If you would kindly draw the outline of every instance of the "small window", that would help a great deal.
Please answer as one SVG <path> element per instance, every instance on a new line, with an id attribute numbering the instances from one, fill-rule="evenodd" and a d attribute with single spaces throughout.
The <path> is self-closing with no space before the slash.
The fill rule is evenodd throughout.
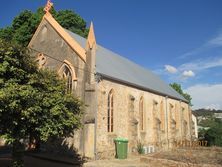
<path id="1" fill-rule="evenodd" d="M 171 120 L 175 120 L 175 110 L 174 112 L 175 109 L 173 104 L 170 104 L 169 109 L 170 114 L 170 118 Z"/>
<path id="2" fill-rule="evenodd" d="M 188 130 L 188 126 L 187 121 L 184 120 L 183 123 L 183 136 L 186 137 Z"/>
<path id="3" fill-rule="evenodd" d="M 113 132 L 113 124 L 114 120 L 113 119 L 113 114 L 114 110 L 113 112 L 114 108 L 113 110 L 114 106 L 113 94 L 113 90 L 111 90 L 108 95 L 108 105 L 107 103 L 108 107 L 108 110 L 107 115 L 108 113 L 107 120 L 107 131 L 109 132 Z"/>
<path id="4" fill-rule="evenodd" d="M 180 128 L 179 124 L 180 126 L 180 113 L 178 109 L 178 105 L 176 103 L 175 105 L 175 117 L 176 125 L 176 129 L 179 129 Z"/>
<path id="5" fill-rule="evenodd" d="M 143 97 L 141 97 L 139 103 L 139 109 L 140 123 L 140 130 L 143 131 L 144 129 L 144 106 Z"/>
<path id="6" fill-rule="evenodd" d="M 185 118 L 185 108 L 181 107 L 181 120 L 183 121 Z"/>
<path id="7" fill-rule="evenodd" d="M 160 111 L 161 125 L 161 130 L 164 130 L 165 128 L 165 117 L 164 106 L 163 101 L 161 101 L 160 106 Z"/>
<path id="8" fill-rule="evenodd" d="M 158 112 L 158 102 L 155 100 L 153 100 L 153 114 L 154 118 L 160 118 L 160 112 Z"/>

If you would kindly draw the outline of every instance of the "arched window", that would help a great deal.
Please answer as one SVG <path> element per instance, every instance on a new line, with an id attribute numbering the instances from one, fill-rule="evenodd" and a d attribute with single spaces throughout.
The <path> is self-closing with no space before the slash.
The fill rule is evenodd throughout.
<path id="1" fill-rule="evenodd" d="M 161 125 L 161 130 L 165 130 L 165 117 L 164 106 L 163 101 L 161 101 L 160 106 L 160 111 Z"/>
<path id="2" fill-rule="evenodd" d="M 175 120 L 175 110 L 174 105 L 170 103 L 169 107 L 170 117 L 171 120 Z"/>
<path id="3" fill-rule="evenodd" d="M 140 124 L 140 130 L 143 131 L 144 129 L 144 106 L 143 97 L 141 97 L 139 103 L 139 110 Z"/>
<path id="4" fill-rule="evenodd" d="M 39 70 L 40 69 L 43 68 L 46 63 L 47 58 L 43 55 L 45 54 L 39 53 L 37 56 L 36 61 L 38 65 Z"/>
<path id="5" fill-rule="evenodd" d="M 113 110 L 114 106 L 113 91 L 114 90 L 111 90 L 108 95 L 108 111 L 107 115 L 108 113 L 107 120 L 107 131 L 109 132 L 113 132 L 113 114 L 114 108 Z"/>
<path id="6" fill-rule="evenodd" d="M 72 76 L 71 72 L 67 66 L 65 66 L 64 69 L 62 76 L 65 80 L 66 82 L 66 92 L 68 93 L 72 93 L 72 86 L 73 88 L 72 80 Z"/>
<path id="7" fill-rule="evenodd" d="M 61 67 L 58 73 L 59 73 L 59 74 L 66 82 L 66 92 L 68 93 L 72 93 L 74 87 L 75 88 L 76 88 L 77 82 L 77 80 L 74 67 L 66 60 L 65 60 L 63 65 Z"/>
<path id="8" fill-rule="evenodd" d="M 179 119 L 180 116 L 178 108 L 178 104 L 175 104 L 175 117 L 176 125 L 176 129 L 179 129 L 181 124 L 180 123 L 180 117 Z"/>
<path id="9" fill-rule="evenodd" d="M 188 131 L 187 121 L 185 119 L 183 122 L 183 136 L 185 139 Z"/>
<path id="10" fill-rule="evenodd" d="M 156 137 L 156 141 L 159 142 L 161 141 L 161 121 L 157 118 L 155 118 L 155 123 Z"/>

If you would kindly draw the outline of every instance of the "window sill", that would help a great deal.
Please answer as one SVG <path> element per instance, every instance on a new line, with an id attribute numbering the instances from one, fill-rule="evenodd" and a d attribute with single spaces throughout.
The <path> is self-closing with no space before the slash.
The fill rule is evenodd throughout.
<path id="1" fill-rule="evenodd" d="M 139 132 L 142 134 L 146 134 L 146 132 L 147 131 L 143 130 Z"/>
<path id="2" fill-rule="evenodd" d="M 108 132 L 108 136 L 111 137 L 117 137 L 117 135 L 113 132 Z"/>

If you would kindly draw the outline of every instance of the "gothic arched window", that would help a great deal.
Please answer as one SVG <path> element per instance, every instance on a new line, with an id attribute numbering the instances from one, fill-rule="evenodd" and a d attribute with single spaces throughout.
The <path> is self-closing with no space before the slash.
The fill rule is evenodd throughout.
<path id="1" fill-rule="evenodd" d="M 140 125 L 140 130 L 143 131 L 144 129 L 144 106 L 143 97 L 141 97 L 139 103 L 139 111 Z"/>
<path id="2" fill-rule="evenodd" d="M 72 75 L 70 69 L 66 66 L 65 65 L 64 70 L 62 76 L 65 80 L 66 82 L 66 92 L 68 93 L 72 93 L 72 89 L 73 85 L 72 80 Z"/>
<path id="3" fill-rule="evenodd" d="M 175 117 L 176 125 L 176 129 L 179 129 L 180 127 L 180 112 L 178 108 L 178 104 L 175 104 Z"/>
<path id="4" fill-rule="evenodd" d="M 75 70 L 71 64 L 72 63 L 70 63 L 66 60 L 65 60 L 63 65 L 62 66 L 59 71 L 59 75 L 65 80 L 66 86 L 66 92 L 68 93 L 72 93 L 74 87 L 74 89 L 76 88 L 77 80 L 75 72 Z"/>
<path id="5" fill-rule="evenodd" d="M 107 131 L 109 132 L 113 132 L 113 112 L 114 108 L 113 110 L 114 106 L 113 91 L 114 90 L 111 90 L 108 95 L 108 111 L 107 115 L 108 113 L 107 120 Z"/>
<path id="6" fill-rule="evenodd" d="M 161 125 L 161 130 L 165 130 L 165 117 L 164 106 L 163 101 L 161 101 L 160 106 L 160 111 Z"/>

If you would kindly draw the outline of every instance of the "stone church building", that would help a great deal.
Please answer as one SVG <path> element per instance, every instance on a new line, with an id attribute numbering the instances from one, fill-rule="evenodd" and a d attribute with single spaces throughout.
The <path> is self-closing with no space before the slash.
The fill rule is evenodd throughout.
<path id="1" fill-rule="evenodd" d="M 66 80 L 66 85 L 67 93 L 71 93 L 80 98 L 86 105 L 85 114 L 83 120 L 83 128 L 75 132 L 74 138 L 68 138 L 66 142 L 71 146 L 73 146 L 83 155 L 90 157 L 100 157 L 113 156 L 115 151 L 114 139 L 118 137 L 128 138 L 128 149 L 129 153 L 136 151 L 137 143 L 140 142 L 145 146 L 152 146 L 155 150 L 173 148 L 176 141 L 187 140 L 192 140 L 192 126 L 191 111 L 187 101 L 179 94 L 152 72 L 109 50 L 96 43 L 96 38 L 94 33 L 93 24 L 91 24 L 87 40 L 80 36 L 61 27 L 49 12 L 50 4 L 45 8 L 46 13 L 37 29 L 28 46 L 32 51 L 32 55 L 35 56 L 40 68 L 49 68 L 57 71 L 59 75 Z"/>

